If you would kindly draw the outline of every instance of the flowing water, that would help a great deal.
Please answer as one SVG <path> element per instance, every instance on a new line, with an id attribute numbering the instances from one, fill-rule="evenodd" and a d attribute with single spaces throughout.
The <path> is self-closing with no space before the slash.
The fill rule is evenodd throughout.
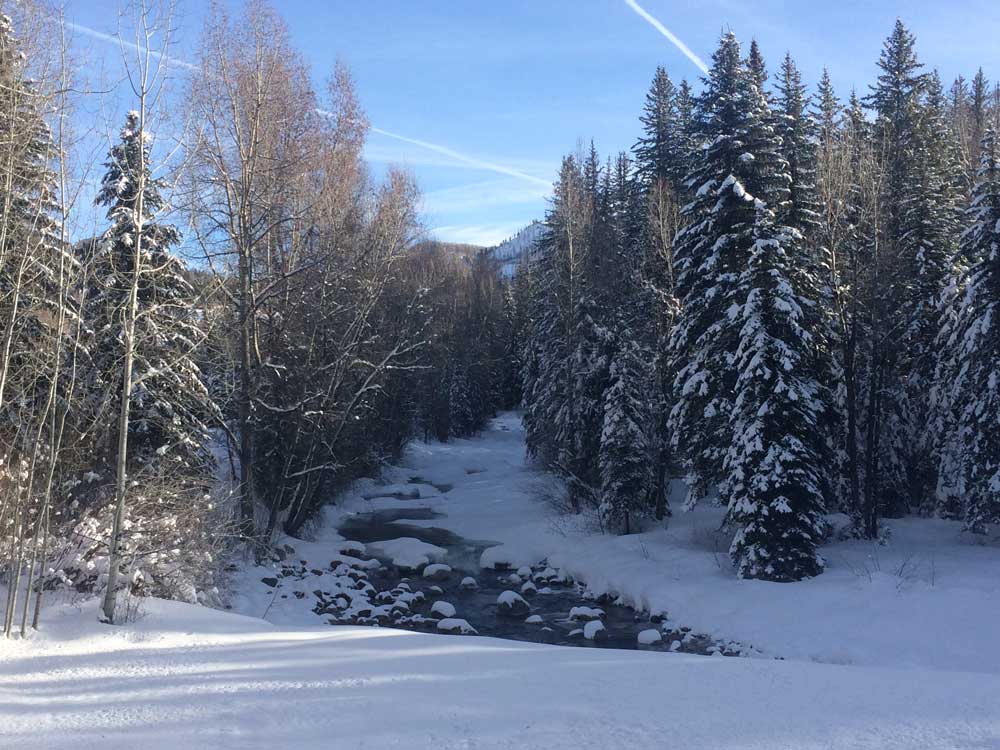
<path id="1" fill-rule="evenodd" d="M 445 528 L 406 523 L 413 520 L 428 521 L 441 516 L 429 508 L 409 506 L 354 514 L 346 518 L 337 529 L 345 539 L 366 543 L 411 537 L 448 550 L 444 562 L 453 569 L 445 580 L 426 581 L 418 572 L 398 571 L 386 558 L 368 580 L 382 593 L 380 601 L 391 602 L 390 596 L 408 588 L 412 592 L 423 592 L 423 602 L 411 603 L 405 615 L 391 621 L 392 626 L 419 629 L 434 629 L 437 621 L 431 618 L 431 603 L 443 600 L 455 606 L 455 617 L 465 619 L 479 634 L 516 640 L 570 645 L 638 649 L 638 634 L 647 629 L 661 632 L 662 643 L 640 647 L 689 653 L 739 655 L 739 644 L 715 642 L 708 635 L 692 633 L 689 628 L 678 627 L 663 617 L 637 611 L 614 601 L 609 596 L 595 597 L 581 584 L 553 570 L 542 560 L 532 567 L 532 578 L 509 571 L 482 570 L 479 566 L 480 555 L 495 542 L 466 539 Z M 530 612 L 513 617 L 498 613 L 498 597 L 505 591 L 521 592 L 522 582 L 533 580 L 539 592 L 523 596 L 530 606 Z M 583 633 L 585 622 L 580 619 L 570 620 L 570 610 L 581 607 L 601 610 L 600 620 L 606 628 L 596 640 L 588 640 Z M 477 589 L 465 588 L 460 584 L 466 576 L 476 579 Z"/>

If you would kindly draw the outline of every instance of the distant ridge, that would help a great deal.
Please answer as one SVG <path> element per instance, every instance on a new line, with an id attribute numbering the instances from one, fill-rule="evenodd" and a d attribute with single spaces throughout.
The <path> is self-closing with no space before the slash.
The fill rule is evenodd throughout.
<path id="1" fill-rule="evenodd" d="M 533 221 L 509 238 L 489 250 L 499 263 L 505 276 L 513 276 L 519 263 L 530 257 L 544 230 L 544 224 L 539 221 Z"/>

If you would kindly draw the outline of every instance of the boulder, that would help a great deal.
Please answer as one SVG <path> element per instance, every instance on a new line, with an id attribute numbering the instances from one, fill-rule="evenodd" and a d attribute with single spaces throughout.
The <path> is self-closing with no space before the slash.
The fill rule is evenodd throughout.
<path id="1" fill-rule="evenodd" d="M 637 634 L 637 643 L 642 646 L 648 646 L 662 643 L 663 639 L 661 633 L 656 629 L 646 629 Z"/>
<path id="2" fill-rule="evenodd" d="M 477 632 L 466 620 L 459 618 L 448 618 L 438 621 L 437 626 L 438 631 L 451 634 L 477 634 Z"/>
<path id="3" fill-rule="evenodd" d="M 530 606 L 524 598 L 514 591 L 507 590 L 501 593 L 497 600 L 497 607 L 498 615 L 508 617 L 522 617 L 526 615 L 530 612 Z"/>
<path id="4" fill-rule="evenodd" d="M 425 579 L 437 581 L 443 581 L 448 579 L 452 572 L 452 568 L 445 564 L 439 563 L 435 563 L 426 566 L 423 570 L 422 574 Z"/>
<path id="5" fill-rule="evenodd" d="M 592 620 L 587 622 L 583 629 L 583 633 L 585 638 L 590 641 L 606 641 L 608 636 L 607 631 L 603 623 L 599 620 Z"/>
<path id="6" fill-rule="evenodd" d="M 431 607 L 431 613 L 439 616 L 442 618 L 454 618 L 456 611 L 455 606 L 448 602 L 439 600 L 434 602 Z"/>

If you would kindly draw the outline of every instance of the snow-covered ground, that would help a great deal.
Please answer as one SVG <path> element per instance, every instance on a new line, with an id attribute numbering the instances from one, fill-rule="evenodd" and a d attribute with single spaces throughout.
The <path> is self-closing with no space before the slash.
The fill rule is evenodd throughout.
<path id="1" fill-rule="evenodd" d="M 31 747 L 48 750 L 201 748 L 330 750 L 587 749 L 662 747 L 688 750 L 853 748 L 890 749 L 996 748 L 1000 742 L 999 679 L 993 675 L 825 665 L 811 663 L 542 646 L 466 636 L 439 636 L 375 628 L 277 627 L 260 620 L 182 604 L 149 601 L 144 620 L 123 628 L 98 626 L 96 606 L 50 613 L 44 634 L 29 642 L 4 643 L 0 649 L 0 748 Z"/>
<path id="2" fill-rule="evenodd" d="M 893 540 L 884 547 L 854 541 L 827 546 L 828 572 L 813 581 L 787 585 L 735 581 L 725 557 L 726 542 L 715 533 L 720 511 L 710 508 L 674 515 L 669 528 L 627 537 L 607 537 L 552 513 L 537 497 L 546 480 L 524 463 L 522 433 L 516 415 L 503 415 L 482 438 L 413 446 L 404 462 L 377 482 L 362 482 L 341 507 L 331 508 L 309 541 L 290 540 L 295 558 L 317 563 L 324 580 L 336 578 L 329 563 L 355 550 L 340 539 L 335 527 L 349 512 L 409 505 L 434 508 L 443 516 L 409 523 L 445 527 L 465 537 L 497 541 L 486 557 L 519 565 L 542 559 L 601 590 L 614 590 L 639 608 L 668 611 L 673 621 L 748 644 L 777 659 L 706 657 L 657 652 L 545 646 L 477 637 L 411 633 L 389 629 L 322 625 L 309 598 L 282 597 L 262 580 L 270 568 L 247 569 L 232 599 L 237 614 L 148 599 L 137 623 L 115 628 L 98 625 L 96 601 L 49 608 L 41 631 L 26 641 L 0 641 L 0 747 L 82 748 L 369 748 L 768 748 L 1000 748 L 1000 660 L 993 640 L 1000 617 L 1000 548 L 971 544 L 953 524 L 915 520 L 891 522 Z M 402 541 L 390 553 L 436 558 L 435 550 Z"/>

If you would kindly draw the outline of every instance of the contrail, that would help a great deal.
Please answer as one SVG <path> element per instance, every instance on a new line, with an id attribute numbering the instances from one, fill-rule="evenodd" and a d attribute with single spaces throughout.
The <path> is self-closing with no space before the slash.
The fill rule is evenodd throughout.
<path id="1" fill-rule="evenodd" d="M 542 178 L 536 177 L 512 168 L 501 165 L 458 152 L 448 147 L 419 139 L 413 138 L 372 126 L 371 131 L 386 137 L 423 148 L 476 168 L 518 178 L 539 185 L 551 188 L 551 182 Z M 147 51 L 141 46 L 121 40 L 117 37 L 79 24 L 67 22 L 68 27 L 96 39 L 117 45 L 122 44 L 143 53 Z M 149 49 L 149 53 L 170 65 L 197 72 L 199 67 L 189 62 L 154 51 Z M 325 117 L 332 117 L 331 113 L 321 109 L 315 109 L 318 114 Z"/>
<path id="2" fill-rule="evenodd" d="M 96 39 L 116 45 L 122 45 L 143 54 L 148 53 L 152 56 L 163 61 L 169 65 L 193 71 L 200 70 L 197 66 L 186 61 L 163 54 L 154 50 L 148 50 L 144 47 L 112 35 L 82 25 L 67 21 L 65 25 L 73 30 Z"/>
<path id="3" fill-rule="evenodd" d="M 542 178 L 536 177 L 515 169 L 476 158 L 453 150 L 444 146 L 426 141 L 405 136 L 372 126 L 372 132 L 403 142 L 411 144 L 443 155 L 465 164 L 485 170 L 521 179 L 536 184 L 551 188 L 551 182 Z"/>
<path id="4" fill-rule="evenodd" d="M 644 9 L 634 0 L 625 0 L 625 3 L 641 17 L 651 25 L 673 44 L 693 63 L 705 74 L 709 73 L 708 67 L 702 59 L 696 54 L 680 39 L 668 29 L 658 20 Z"/>

